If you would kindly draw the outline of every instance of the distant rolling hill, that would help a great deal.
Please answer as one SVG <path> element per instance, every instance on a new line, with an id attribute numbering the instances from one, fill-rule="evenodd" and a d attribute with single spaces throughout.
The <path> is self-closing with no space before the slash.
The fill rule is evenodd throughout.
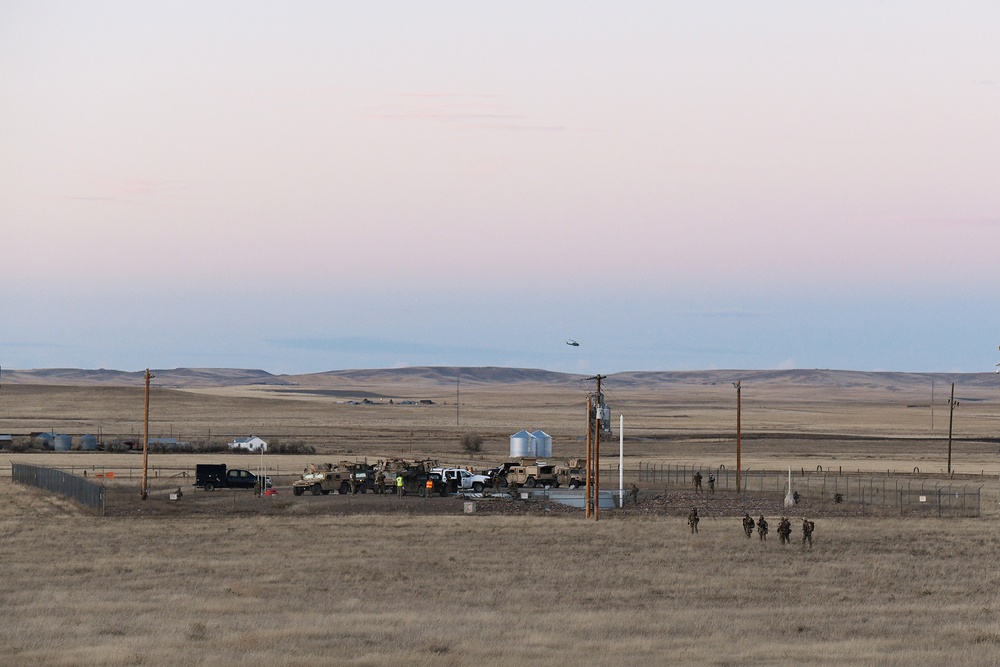
<path id="1" fill-rule="evenodd" d="M 425 366 L 385 369 L 353 369 L 294 375 L 277 375 L 258 369 L 196 368 L 152 369 L 156 386 L 172 388 L 203 388 L 259 385 L 297 387 L 363 387 L 367 385 L 435 386 L 454 385 L 509 385 L 526 383 L 573 387 L 579 386 L 589 376 L 536 369 L 497 367 L 454 367 Z M 609 387 L 654 389 L 661 386 L 724 384 L 740 379 L 745 386 L 814 386 L 887 389 L 929 386 L 933 380 L 942 388 L 951 381 L 964 388 L 1000 389 L 1000 379 L 994 373 L 922 373 L 880 372 L 816 369 L 781 370 L 632 371 L 609 374 L 606 381 Z M 142 386 L 145 371 L 62 369 L 2 370 L 0 384 L 20 384 L 82 386 Z"/>
<path id="2" fill-rule="evenodd" d="M 101 369 L 94 370 L 62 368 L 58 369 L 3 370 L 0 380 L 1 384 L 28 384 L 78 386 L 139 386 L 144 384 L 145 371 L 124 371 Z M 165 370 L 151 369 L 156 385 L 162 387 L 193 388 L 272 384 L 277 385 L 292 384 L 278 376 L 259 370 L 198 368 L 178 368 Z"/>

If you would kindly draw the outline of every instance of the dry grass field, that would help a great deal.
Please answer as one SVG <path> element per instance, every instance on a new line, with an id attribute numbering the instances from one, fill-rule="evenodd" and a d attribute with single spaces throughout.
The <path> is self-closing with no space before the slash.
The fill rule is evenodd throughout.
<path id="1" fill-rule="evenodd" d="M 768 542 L 744 538 L 738 517 L 706 516 L 694 536 L 676 512 L 602 512 L 601 522 L 585 521 L 578 510 L 463 514 L 460 500 L 292 496 L 280 487 L 277 498 L 192 491 L 177 471 L 205 461 L 256 466 L 258 457 L 179 454 L 150 456 L 157 469 L 150 501 L 138 501 L 137 454 L 2 452 L 3 458 L 64 467 L 119 470 L 108 496 L 132 498 L 105 517 L 35 489 L 0 481 L 0 605 L 0 665 L 208 665 L 250 662 L 273 665 L 505 665 L 526 662 L 625 665 L 658 664 L 993 665 L 1000 653 L 1000 573 L 993 564 L 1000 542 L 997 520 L 999 390 L 984 382 L 955 390 L 962 403 L 955 413 L 954 468 L 985 485 L 981 518 L 818 517 L 813 549 L 803 548 L 795 521 L 792 546 L 781 546 L 773 529 Z M 556 457 L 581 456 L 587 384 L 576 379 L 563 383 L 462 381 L 457 407 L 455 386 L 431 379 L 357 375 L 351 384 L 316 377 L 298 384 L 153 388 L 151 433 L 194 441 L 254 434 L 316 446 L 314 456 L 267 456 L 269 470 L 298 471 L 305 463 L 346 457 L 425 456 L 478 465 L 506 459 L 509 435 L 524 428 L 552 433 Z M 939 379 L 932 430 L 929 385 L 896 377 L 756 378 L 743 377 L 743 464 L 755 468 L 837 466 L 874 472 L 943 471 L 948 421 L 945 387 Z M 607 380 L 607 400 L 626 422 L 626 471 L 642 460 L 734 465 L 735 393 L 725 372 L 657 382 Z M 73 433 L 142 434 L 142 389 L 137 387 L 6 384 L 0 390 L 0 434 L 50 430 Z M 457 438 L 467 430 L 485 435 L 485 452 L 473 461 L 460 451 Z M 186 486 L 181 502 L 165 500 L 175 486 Z M 433 405 L 399 405 L 401 400 L 433 399 Z M 369 405 L 349 405 L 351 396 L 375 401 Z M 643 487 L 643 498 L 655 498 L 658 489 Z"/>
<path id="2" fill-rule="evenodd" d="M 100 519 L 38 492 L 0 484 L 0 556 L 5 564 L 0 593 L 6 615 L 0 630 L 0 663 L 14 665 L 201 665 L 247 663 L 277 665 L 496 665 L 565 662 L 593 665 L 728 664 L 994 665 L 1000 646 L 1000 575 L 993 564 L 1000 542 L 994 520 L 820 519 L 812 550 L 801 547 L 797 530 L 791 547 L 744 537 L 738 519 L 703 520 L 699 534 L 692 536 L 681 518 L 609 519 L 594 523 L 572 516 L 399 515 L 147 517 Z"/>

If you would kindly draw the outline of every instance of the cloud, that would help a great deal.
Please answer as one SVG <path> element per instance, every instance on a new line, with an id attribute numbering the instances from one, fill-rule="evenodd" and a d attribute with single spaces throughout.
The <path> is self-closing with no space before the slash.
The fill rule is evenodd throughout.
<path id="1" fill-rule="evenodd" d="M 428 121 L 460 128 L 477 130 L 562 131 L 568 129 L 562 125 L 530 123 L 530 117 L 511 108 L 500 95 L 490 94 L 429 93 L 398 93 L 391 96 L 405 103 L 394 103 L 370 112 L 367 117 L 380 120 L 403 120 Z M 490 123 L 482 121 L 508 121 Z"/>
<path id="2" fill-rule="evenodd" d="M 64 199 L 71 201 L 120 203 L 132 203 L 187 189 L 189 187 L 180 183 L 162 180 L 142 179 L 101 179 L 86 187 L 92 192 L 84 194 L 71 194 L 63 195 Z"/>
<path id="3" fill-rule="evenodd" d="M 493 349 L 473 346 L 458 346 L 450 344 L 428 343 L 406 340 L 385 339 L 374 337 L 356 336 L 354 337 L 333 337 L 329 338 L 317 337 L 285 338 L 267 339 L 267 343 L 281 347 L 300 350 L 351 354 L 404 355 L 416 355 L 466 353 L 494 353 L 499 351 Z"/>
<path id="4" fill-rule="evenodd" d="M 21 349 L 68 349 L 72 347 L 70 344 L 50 343 L 46 343 L 35 341 L 0 341 L 0 348 Z"/>
<path id="5" fill-rule="evenodd" d="M 735 309 L 718 309 L 720 310 L 700 311 L 692 311 L 685 313 L 681 313 L 682 316 L 706 318 L 746 319 L 767 317 L 774 314 L 761 311 L 755 311 Z"/>
<path id="6" fill-rule="evenodd" d="M 970 218 L 952 218 L 925 218 L 902 220 L 898 224 L 906 226 L 911 225 L 921 225 L 927 227 L 935 227 L 947 230 L 957 227 L 966 227 L 970 228 L 981 227 L 1000 227 L 1000 217 Z"/>

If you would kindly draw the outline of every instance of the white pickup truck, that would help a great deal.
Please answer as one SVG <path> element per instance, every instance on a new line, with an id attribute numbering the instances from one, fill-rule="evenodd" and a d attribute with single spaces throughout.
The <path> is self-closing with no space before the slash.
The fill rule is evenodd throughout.
<path id="1" fill-rule="evenodd" d="M 480 493 L 487 487 L 491 486 L 491 479 L 487 476 L 474 474 L 462 468 L 433 468 L 431 472 L 440 474 L 446 486 L 450 490 L 453 488 L 458 491 L 471 491 L 476 493 Z"/>

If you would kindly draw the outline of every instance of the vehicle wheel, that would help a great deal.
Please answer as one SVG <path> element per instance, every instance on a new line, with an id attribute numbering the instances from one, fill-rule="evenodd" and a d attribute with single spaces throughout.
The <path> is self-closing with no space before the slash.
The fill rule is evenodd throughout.
<path id="1" fill-rule="evenodd" d="M 472 488 L 475 493 L 482 493 L 484 488 L 483 484 L 481 482 L 477 482 L 473 484 Z"/>
<path id="2" fill-rule="evenodd" d="M 536 482 L 535 478 L 531 477 L 530 477 L 525 481 L 524 486 L 528 488 L 533 488 L 536 486 Z"/>
<path id="3" fill-rule="evenodd" d="M 204 490 L 208 492 L 210 492 L 214 490 L 214 484 L 210 483 L 206 483 L 204 486 Z"/>
<path id="4" fill-rule="evenodd" d="M 350 492 L 350 486 L 348 482 L 345 481 L 340 485 L 339 492 L 342 495 L 348 495 Z"/>
<path id="5" fill-rule="evenodd" d="M 359 486 L 359 493 L 363 494 L 367 492 L 367 486 L 362 484 L 362 485 Z"/>
<path id="6" fill-rule="evenodd" d="M 300 496 L 304 493 L 304 488 L 300 486 L 297 486 L 293 487 L 293 492 L 295 496 Z"/>
<path id="7" fill-rule="evenodd" d="M 311 490 L 312 495 L 317 496 L 321 495 L 323 491 L 321 485 L 317 483 L 317 484 L 312 485 Z"/>
<path id="8" fill-rule="evenodd" d="M 498 488 L 507 488 L 509 485 L 508 480 L 504 477 L 502 477 L 497 480 L 497 484 Z"/>
<path id="9" fill-rule="evenodd" d="M 574 490 L 578 488 L 579 488 L 580 485 L 578 481 L 574 480 L 569 483 L 569 488 Z"/>

